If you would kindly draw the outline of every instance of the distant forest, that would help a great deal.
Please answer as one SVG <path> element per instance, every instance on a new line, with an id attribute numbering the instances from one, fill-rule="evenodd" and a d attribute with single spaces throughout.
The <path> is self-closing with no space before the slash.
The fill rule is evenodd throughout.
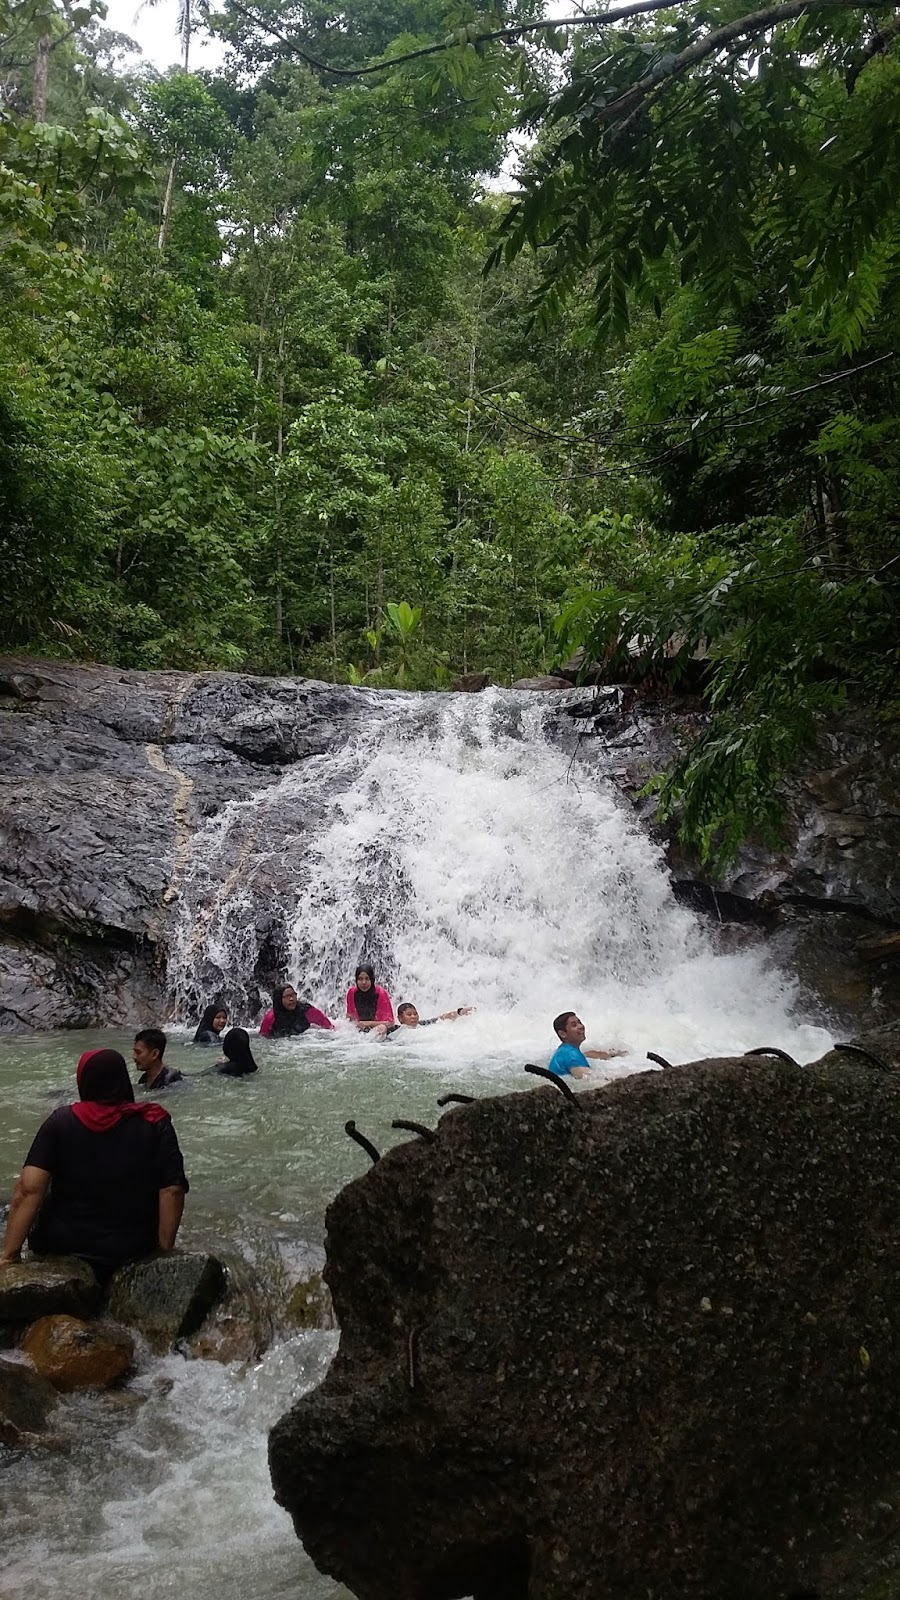
<path id="1" fill-rule="evenodd" d="M 498 684 L 550 668 L 579 646 L 614 669 L 638 649 L 655 686 L 676 686 L 701 645 L 711 721 L 662 790 L 662 808 L 713 858 L 776 816 L 774 785 L 823 712 L 852 696 L 891 716 L 900 702 L 900 407 L 900 17 L 893 6 L 845 0 L 792 0 L 758 11 L 727 0 L 642 1 L 566 17 L 527 0 L 490 12 L 443 0 L 269 1 L 171 7 L 183 65 L 162 75 L 105 24 L 103 5 L 0 0 L 0 536 L 5 647 L 143 667 L 235 668 L 415 687 L 445 687 L 459 672 L 486 671 Z M 199 32 L 223 41 L 221 69 L 193 70 Z"/>

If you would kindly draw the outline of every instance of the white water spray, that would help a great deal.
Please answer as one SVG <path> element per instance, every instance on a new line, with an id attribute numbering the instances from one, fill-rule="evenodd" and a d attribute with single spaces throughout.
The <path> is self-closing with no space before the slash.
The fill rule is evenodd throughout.
<path id="1" fill-rule="evenodd" d="M 549 1020 L 561 1009 L 577 1009 L 588 1027 L 588 1043 L 622 1048 L 632 1069 L 650 1048 L 673 1060 L 773 1043 L 806 1060 L 827 1048 L 828 1034 L 792 1019 L 792 987 L 769 966 L 759 949 L 716 955 L 700 922 L 675 901 L 659 850 L 635 825 L 602 767 L 594 741 L 576 759 L 545 736 L 546 704 L 496 690 L 476 697 L 396 697 L 393 719 L 376 720 L 334 755 L 309 759 L 248 801 L 231 805 L 195 842 L 185 881 L 171 970 L 175 995 L 185 1010 L 219 989 L 238 999 L 249 991 L 261 945 L 267 939 L 303 995 L 339 1018 L 356 963 L 369 959 L 395 999 L 414 999 L 423 1017 L 463 1004 L 477 1007 L 476 1017 L 440 1030 L 440 1052 L 494 1061 L 527 1054 L 541 1061 L 553 1046 Z M 437 1035 L 418 1031 L 416 1049 L 437 1048 Z"/>

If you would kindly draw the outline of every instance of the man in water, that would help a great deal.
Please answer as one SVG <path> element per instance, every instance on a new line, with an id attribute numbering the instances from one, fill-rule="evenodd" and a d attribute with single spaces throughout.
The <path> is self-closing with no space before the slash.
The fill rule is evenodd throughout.
<path id="1" fill-rule="evenodd" d="M 556 1075 L 564 1076 L 569 1075 L 577 1079 L 590 1076 L 590 1060 L 608 1060 L 624 1053 L 614 1050 L 582 1049 L 586 1033 L 584 1025 L 575 1012 L 567 1011 L 558 1015 L 553 1022 L 554 1031 L 561 1042 L 548 1063 L 548 1069 Z"/>
<path id="2" fill-rule="evenodd" d="M 178 1071 L 165 1066 L 163 1059 L 167 1041 L 165 1033 L 156 1028 L 145 1028 L 137 1033 L 133 1046 L 133 1058 L 135 1066 L 142 1072 L 137 1084 L 149 1090 L 157 1091 L 183 1081 L 183 1075 Z"/>

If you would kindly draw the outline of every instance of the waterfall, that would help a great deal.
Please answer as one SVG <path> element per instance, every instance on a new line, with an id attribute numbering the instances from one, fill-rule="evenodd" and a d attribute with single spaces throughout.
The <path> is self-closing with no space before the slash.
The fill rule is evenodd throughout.
<path id="1" fill-rule="evenodd" d="M 551 1048 L 550 1019 L 565 1008 L 583 1015 L 591 1044 L 613 1044 L 640 1058 L 648 1048 L 675 1059 L 777 1043 L 808 1059 L 826 1047 L 827 1034 L 792 1019 L 793 989 L 756 948 L 716 954 L 708 930 L 674 898 L 660 849 L 638 826 L 605 768 L 602 743 L 559 735 L 559 701 L 490 690 L 479 696 L 395 696 L 389 712 L 363 723 L 341 748 L 294 765 L 248 801 L 234 802 L 195 837 L 183 881 L 169 966 L 173 998 L 182 1015 L 194 1015 L 203 999 L 221 992 L 245 1015 L 275 974 L 292 977 L 303 996 L 339 1017 L 356 963 L 369 960 L 395 1000 L 413 998 L 423 1016 L 464 1004 L 477 1006 L 477 1016 L 455 1030 L 461 1049 L 486 1055 Z"/>

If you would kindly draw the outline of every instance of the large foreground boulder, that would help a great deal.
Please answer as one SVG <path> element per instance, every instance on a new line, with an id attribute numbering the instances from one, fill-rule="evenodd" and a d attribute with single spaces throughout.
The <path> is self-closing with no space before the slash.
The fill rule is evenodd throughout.
<path id="1" fill-rule="evenodd" d="M 316 1563 L 366 1600 L 785 1600 L 801 1595 L 862 1597 L 860 1575 L 900 1483 L 900 1075 L 859 1057 L 834 1054 L 806 1069 L 772 1058 L 714 1060 L 625 1079 L 569 1101 L 553 1086 L 447 1111 L 432 1143 L 420 1137 L 395 1149 L 338 1196 L 328 1212 L 328 1279 L 342 1332 L 338 1354 L 321 1388 L 301 1399 L 271 1432 L 270 1459 L 275 1491 Z"/>
<path id="2" fill-rule="evenodd" d="M 196 1333 L 225 1291 L 226 1277 L 222 1264 L 214 1257 L 199 1253 L 161 1255 L 121 1268 L 114 1274 L 110 1284 L 109 1311 L 115 1320 L 139 1331 L 154 1351 L 161 1354 L 172 1348 L 175 1343 Z"/>

